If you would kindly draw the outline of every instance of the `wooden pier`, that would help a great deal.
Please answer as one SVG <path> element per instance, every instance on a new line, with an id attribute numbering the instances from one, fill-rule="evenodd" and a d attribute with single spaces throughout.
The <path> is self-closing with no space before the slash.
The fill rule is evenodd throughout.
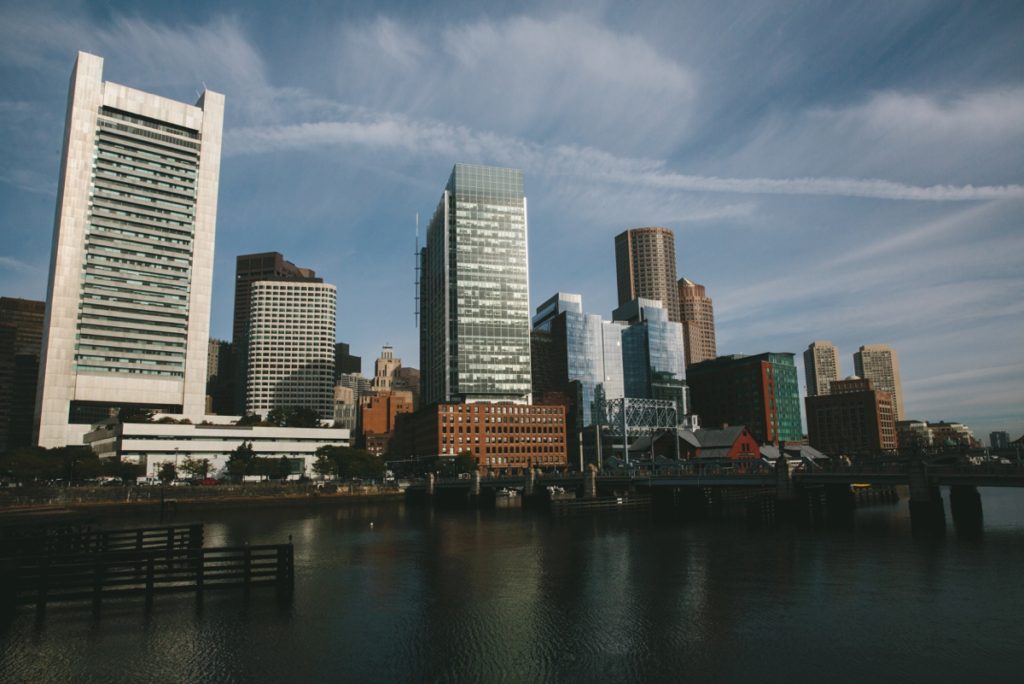
<path id="1" fill-rule="evenodd" d="M 157 594 L 192 593 L 201 598 L 206 590 L 241 588 L 247 593 L 253 587 L 274 586 L 279 595 L 290 596 L 294 588 L 294 553 L 292 544 L 202 547 L 202 525 L 105 531 L 86 530 L 76 534 L 21 538 L 22 548 L 14 552 L 8 547 L 0 560 L 0 602 L 9 606 L 34 604 L 41 610 L 50 602 L 91 600 L 97 610 L 105 598 L 144 595 L 148 606 Z"/>

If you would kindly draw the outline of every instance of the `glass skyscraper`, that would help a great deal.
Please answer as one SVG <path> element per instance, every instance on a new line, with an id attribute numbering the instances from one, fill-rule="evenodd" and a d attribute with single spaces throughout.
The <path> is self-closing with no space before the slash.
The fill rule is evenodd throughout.
<path id="1" fill-rule="evenodd" d="M 619 323 L 603 321 L 599 315 L 583 313 L 581 296 L 577 294 L 558 293 L 539 306 L 533 320 L 535 335 L 551 336 L 547 349 L 549 354 L 560 357 L 545 364 L 543 371 L 535 374 L 535 390 L 559 391 L 573 382 L 579 383 L 580 393 L 578 410 L 579 428 L 599 423 L 598 414 L 601 399 L 624 397 L 621 337 L 623 326 Z"/>
<path id="2" fill-rule="evenodd" d="M 420 350 L 422 401 L 425 406 L 440 401 L 500 401 L 529 402 L 531 391 L 530 332 L 527 245 L 527 214 L 521 170 L 456 163 L 427 231 L 425 247 L 420 251 Z"/>
<path id="3" fill-rule="evenodd" d="M 629 325 L 622 331 L 622 353 L 625 396 L 632 398 L 644 398 L 675 401 L 680 415 L 689 413 L 685 375 L 685 360 L 683 336 L 681 323 L 669 321 L 668 312 L 658 301 L 639 298 L 615 310 L 613 317 L 618 321 L 626 321 Z"/>

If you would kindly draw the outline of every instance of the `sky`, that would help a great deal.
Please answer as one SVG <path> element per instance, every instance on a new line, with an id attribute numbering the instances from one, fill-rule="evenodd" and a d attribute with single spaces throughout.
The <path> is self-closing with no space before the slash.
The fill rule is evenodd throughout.
<path id="1" fill-rule="evenodd" d="M 803 385 L 802 352 L 812 340 L 831 339 L 840 349 L 843 376 L 853 374 L 852 354 L 863 344 L 888 343 L 899 353 L 907 418 L 966 422 L 984 442 L 991 430 L 1024 431 L 1024 2 L 896 2 L 437 2 L 29 2 L 0 2 L 0 295 L 45 299 L 69 75 L 78 49 L 104 57 L 104 79 L 191 103 L 205 87 L 226 95 L 210 334 L 230 339 L 235 256 L 273 250 L 338 286 L 338 338 L 363 357 L 364 374 L 387 342 L 406 365 L 419 366 L 413 275 L 416 215 L 426 225 L 456 161 L 522 168 L 528 204 L 531 303 L 534 307 L 557 291 L 582 293 L 585 311 L 609 316 L 616 303 L 613 237 L 626 228 L 659 224 L 675 231 L 679 275 L 704 284 L 714 301 L 719 353 L 795 352 Z"/>

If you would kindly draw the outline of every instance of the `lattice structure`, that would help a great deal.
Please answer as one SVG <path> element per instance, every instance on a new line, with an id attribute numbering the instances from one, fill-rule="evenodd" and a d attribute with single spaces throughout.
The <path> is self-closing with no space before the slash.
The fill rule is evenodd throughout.
<path id="1" fill-rule="evenodd" d="M 662 430 L 678 428 L 682 423 L 675 401 L 640 398 L 616 398 L 604 400 L 603 409 L 600 413 L 599 418 L 609 434 L 624 437 L 630 437 L 646 435 Z"/>

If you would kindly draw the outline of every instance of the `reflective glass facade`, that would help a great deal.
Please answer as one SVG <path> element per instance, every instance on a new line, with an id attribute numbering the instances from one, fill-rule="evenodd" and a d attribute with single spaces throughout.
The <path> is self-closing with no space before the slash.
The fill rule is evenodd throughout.
<path id="1" fill-rule="evenodd" d="M 530 340 L 526 208 L 521 170 L 459 164 L 455 165 L 441 201 L 427 229 L 427 244 L 421 252 L 420 304 L 421 308 L 421 356 L 423 402 L 427 404 L 439 401 L 528 401 L 531 392 Z"/>
<path id="2" fill-rule="evenodd" d="M 638 318 L 622 331 L 622 353 L 625 396 L 633 398 L 645 398 L 676 401 L 681 414 L 689 414 L 685 376 L 685 356 L 681 323 L 668 321 L 668 312 L 654 301 L 641 299 L 637 301 Z"/>
<path id="3" fill-rule="evenodd" d="M 621 338 L 622 324 L 604 321 L 597 314 L 583 314 L 581 295 L 558 293 L 539 306 L 534 321 L 535 332 L 552 334 L 554 353 L 565 353 L 565 378 L 541 378 L 544 388 L 555 389 L 575 381 L 580 384 L 579 410 L 580 428 L 596 423 L 601 399 L 623 397 L 623 379 Z M 552 368 L 562 368 L 561 363 L 550 364 Z"/>

